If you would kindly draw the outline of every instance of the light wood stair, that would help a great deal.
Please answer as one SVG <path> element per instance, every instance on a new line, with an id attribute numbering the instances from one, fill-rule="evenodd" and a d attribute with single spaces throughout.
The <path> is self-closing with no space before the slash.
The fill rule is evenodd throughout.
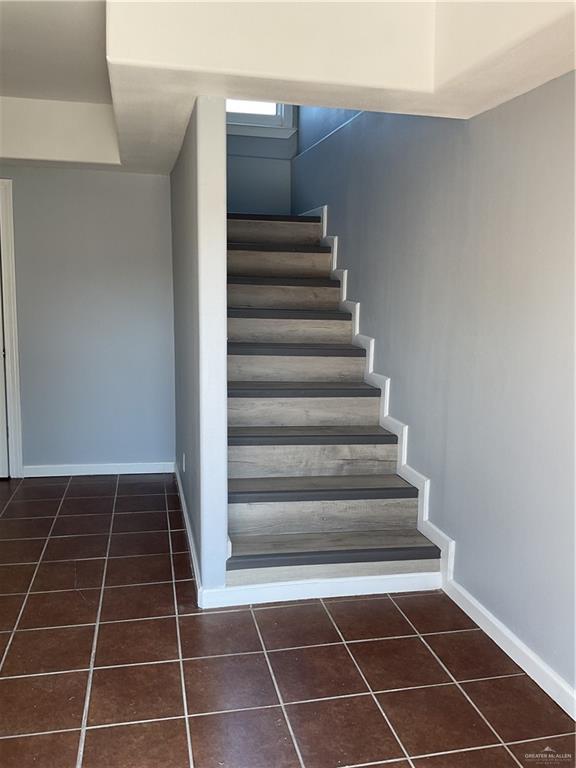
<path id="1" fill-rule="evenodd" d="M 228 304 L 229 532 L 232 550 L 227 563 L 227 584 L 242 584 L 291 579 L 439 571 L 440 550 L 417 530 L 418 490 L 396 474 L 398 444 L 396 436 L 379 426 L 381 391 L 364 382 L 366 351 L 352 344 L 352 317 L 340 308 L 340 282 L 332 276 L 332 250 L 321 243 L 321 223 L 318 217 L 228 216 Z"/>

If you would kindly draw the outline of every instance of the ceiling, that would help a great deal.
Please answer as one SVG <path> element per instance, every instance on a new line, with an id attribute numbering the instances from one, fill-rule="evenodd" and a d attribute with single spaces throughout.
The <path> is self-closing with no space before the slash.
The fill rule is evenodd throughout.
<path id="1" fill-rule="evenodd" d="M 106 3 L 102 0 L 46 2 L 48 1 L 13 1 L 0 3 L 0 95 L 20 98 L 103 103 L 112 103 L 106 60 Z"/>

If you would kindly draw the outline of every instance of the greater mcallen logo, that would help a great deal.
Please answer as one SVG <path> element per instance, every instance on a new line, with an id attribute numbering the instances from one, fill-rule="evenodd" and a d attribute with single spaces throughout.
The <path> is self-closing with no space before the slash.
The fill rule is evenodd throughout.
<path id="1" fill-rule="evenodd" d="M 560 753 L 549 746 L 547 746 L 539 752 L 531 752 L 524 755 L 525 759 L 536 765 L 545 765 L 556 764 L 569 761 L 572 762 L 573 754 L 565 752 Z"/>

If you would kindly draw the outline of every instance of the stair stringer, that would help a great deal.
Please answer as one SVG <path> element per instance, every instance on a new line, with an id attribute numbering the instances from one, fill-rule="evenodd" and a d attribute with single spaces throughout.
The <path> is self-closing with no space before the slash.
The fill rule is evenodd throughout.
<path id="1" fill-rule="evenodd" d="M 332 247 L 332 276 L 340 281 L 340 308 L 352 314 L 353 344 L 366 349 L 364 381 L 381 389 L 379 424 L 398 437 L 397 474 L 418 489 L 418 530 L 441 549 L 441 565 L 442 585 L 446 586 L 453 578 L 455 551 L 455 541 L 435 525 L 429 518 L 430 479 L 415 469 L 407 463 L 408 434 L 409 427 L 389 414 L 391 378 L 374 370 L 374 338 L 360 333 L 360 319 L 361 303 L 348 299 L 348 269 L 338 268 L 338 236 L 327 236 L 327 227 L 328 207 L 324 206 L 317 211 L 322 217 L 324 238 L 323 243 Z"/>

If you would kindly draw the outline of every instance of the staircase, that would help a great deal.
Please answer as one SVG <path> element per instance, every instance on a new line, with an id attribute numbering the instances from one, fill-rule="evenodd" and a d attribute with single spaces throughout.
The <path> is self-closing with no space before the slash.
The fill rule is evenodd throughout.
<path id="1" fill-rule="evenodd" d="M 319 217 L 228 215 L 228 382 L 229 454 L 229 532 L 232 553 L 227 562 L 227 583 L 231 585 L 341 576 L 436 572 L 440 566 L 440 550 L 417 530 L 418 490 L 396 474 L 398 438 L 379 425 L 380 390 L 364 382 L 365 350 L 352 344 L 352 316 L 340 308 L 340 282 L 332 276 L 332 248 L 323 244 Z"/>

